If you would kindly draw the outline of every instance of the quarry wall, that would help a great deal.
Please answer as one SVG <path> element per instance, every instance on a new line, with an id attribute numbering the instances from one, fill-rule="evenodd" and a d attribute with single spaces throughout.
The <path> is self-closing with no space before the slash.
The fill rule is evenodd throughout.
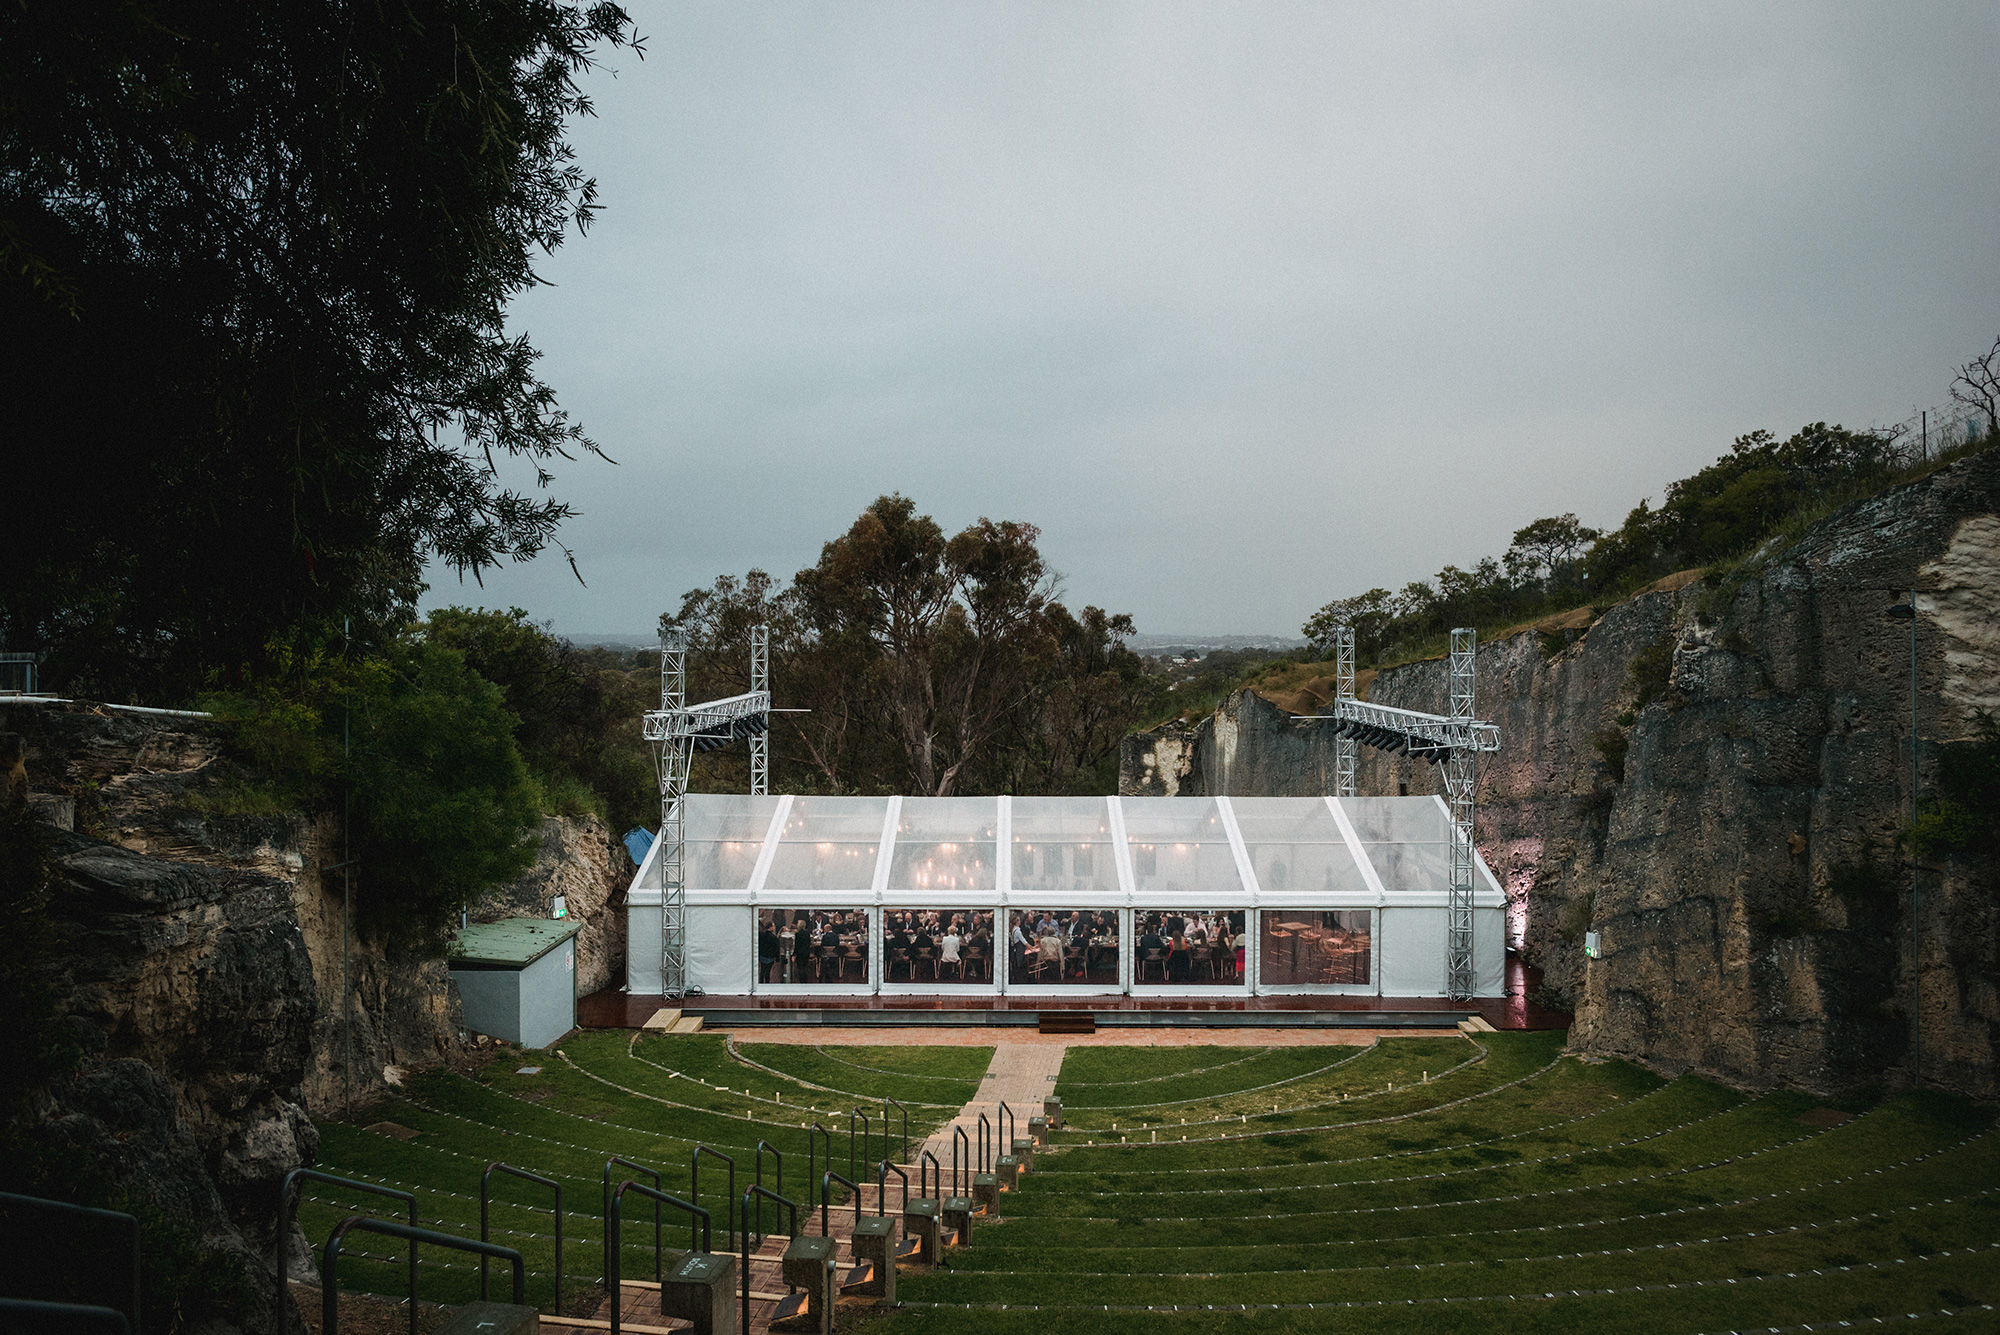
<path id="1" fill-rule="evenodd" d="M 1975 710 L 2000 708 L 2000 454 L 1990 451 L 1831 514 L 1792 547 L 1740 579 L 1674 581 L 1603 610 L 1483 644 L 1476 659 L 1479 713 L 1501 725 L 1503 746 L 1481 769 L 1477 843 L 1510 895 L 1510 935 L 1549 986 L 1574 1002 L 1574 1047 L 1744 1084 L 1831 1091 L 1913 1079 L 1919 1034 L 1923 1083 L 1989 1099 L 1999 1096 L 1994 1052 L 2000 1037 L 2000 896 L 1992 858 L 1938 856 L 1916 869 L 1894 841 L 1910 814 L 1910 624 L 1885 618 L 1895 590 L 1917 585 L 1917 791 L 1928 792 L 1941 744 L 1970 735 Z M 1331 736 L 1252 692 L 1237 692 L 1210 717 L 1129 737 L 1121 762 L 1121 793 L 1318 794 L 1332 771 Z M 1436 659 L 1382 671 L 1366 692 L 1375 702 L 1442 712 L 1446 665 Z M 1361 792 L 1438 791 L 1431 766 L 1362 749 Z M 1585 961 L 1580 942 L 1588 929 L 1601 933 L 1605 958 Z"/>
<path id="2" fill-rule="evenodd" d="M 33 1112 L 39 1131 L 100 1181 L 141 1189 L 212 1249 L 245 1255 L 261 1312 L 275 1295 L 267 1270 L 273 1202 L 283 1174 L 313 1162 L 319 1144 L 312 1118 L 341 1115 L 349 1088 L 342 1020 L 342 877 L 318 869 L 342 860 L 337 822 L 305 815 L 218 815 L 215 794 L 230 772 L 225 725 L 209 721 L 103 712 L 84 705 L 13 705 L 0 712 L 0 728 L 25 738 L 27 780 L 38 811 L 60 812 L 75 829 L 57 834 L 61 889 L 52 910 L 61 947 L 50 964 L 65 1031 L 84 1056 L 76 1071 L 38 1095 Z M 353 1100 L 361 1106 L 409 1071 L 447 1061 L 465 1044 L 458 996 L 442 959 L 393 952 L 355 932 L 348 940 Z M 599 821 L 544 818 L 537 862 L 519 881 L 491 892 L 474 911 L 483 918 L 547 914 L 549 893 L 564 893 L 579 923 L 579 988 L 588 991 L 623 973 L 622 852 Z"/>

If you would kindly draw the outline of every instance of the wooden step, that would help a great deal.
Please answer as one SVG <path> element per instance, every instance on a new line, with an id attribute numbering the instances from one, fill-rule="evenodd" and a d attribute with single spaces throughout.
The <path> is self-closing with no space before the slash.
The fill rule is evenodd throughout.
<path id="1" fill-rule="evenodd" d="M 673 1023 L 669 1032 L 676 1034 L 697 1033 L 703 1031 L 704 1021 L 702 1016 L 682 1016 Z"/>
<path id="2" fill-rule="evenodd" d="M 643 1030 L 661 1032 L 671 1031 L 673 1026 L 682 1018 L 682 1012 L 677 1008 L 659 1008 L 642 1026 Z"/>
<path id="3" fill-rule="evenodd" d="M 1097 1024 L 1093 1014 L 1086 1012 L 1038 1012 L 1038 1032 L 1044 1034 L 1094 1034 L 1097 1030 Z"/>
<path id="4" fill-rule="evenodd" d="M 538 1320 L 543 1328 L 554 1327 L 593 1330 L 609 1330 L 610 1322 L 605 1319 L 541 1315 Z M 629 1320 L 621 1320 L 621 1330 L 635 1332 L 639 1335 L 681 1335 L 690 1327 L 685 1323 L 677 1328 L 636 1323 Z"/>
<path id="5" fill-rule="evenodd" d="M 621 1280 L 621 1288 L 634 1288 L 657 1292 L 661 1286 L 655 1281 Z M 749 1296 L 754 1300 L 779 1300 L 788 1295 L 783 1293 L 773 1292 L 760 1292 L 754 1289 Z M 545 1321 L 555 1319 L 544 1317 Z M 740 1294 L 740 1286 L 736 1291 Z"/>

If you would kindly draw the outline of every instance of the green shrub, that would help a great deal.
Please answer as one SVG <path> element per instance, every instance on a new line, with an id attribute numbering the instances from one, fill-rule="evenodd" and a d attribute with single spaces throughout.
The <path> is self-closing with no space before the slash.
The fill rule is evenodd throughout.
<path id="1" fill-rule="evenodd" d="M 2000 851 L 2000 725 L 1990 712 L 1981 711 L 1975 718 L 1975 737 L 1948 743 L 1940 749 L 1936 799 L 1905 833 L 1905 842 L 1920 855 L 1939 853 L 1989 853 Z"/>
<path id="2" fill-rule="evenodd" d="M 1670 632 L 1636 655 L 1629 667 L 1629 675 L 1636 692 L 1635 709 L 1642 710 L 1652 701 L 1665 693 L 1670 685 L 1674 646 L 1674 637 Z"/>
<path id="3" fill-rule="evenodd" d="M 345 812 L 349 820 L 348 855 L 361 862 L 355 873 L 357 915 L 370 927 L 412 946 L 435 946 L 462 906 L 532 864 L 541 793 L 527 771 L 514 738 L 516 723 L 497 687 L 469 669 L 461 652 L 410 633 L 395 641 L 381 655 L 350 661 L 325 653 L 291 656 L 274 649 L 279 672 L 207 701 L 212 711 L 237 720 L 237 743 L 253 768 L 254 778 L 221 790 L 220 802 L 249 806 Z"/>

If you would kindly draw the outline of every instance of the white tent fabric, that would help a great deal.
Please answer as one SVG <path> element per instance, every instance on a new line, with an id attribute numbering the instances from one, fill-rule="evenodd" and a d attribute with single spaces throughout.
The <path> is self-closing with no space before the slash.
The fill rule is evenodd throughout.
<path id="1" fill-rule="evenodd" d="M 882 914 L 865 909 L 993 909 L 1004 941 L 1010 909 L 1114 911 L 1129 946 L 1136 915 L 1197 911 L 1247 914 L 1244 940 L 1255 955 L 1259 914 L 1282 914 L 1287 922 L 1338 912 L 1340 923 L 1367 923 L 1366 981 L 1261 985 L 1254 957 L 1229 986 L 1201 985 L 1200 996 L 1307 991 L 1427 998 L 1444 994 L 1449 812 L 1436 796 L 1331 798 L 958 798 L 691 795 L 685 800 L 689 981 L 711 995 L 867 993 L 882 992 Z M 757 979 L 758 910 L 852 911 L 872 934 L 865 979 L 847 975 L 837 984 L 768 984 Z M 659 986 L 659 859 L 658 840 L 632 879 L 628 897 L 628 988 L 643 994 Z M 1474 906 L 1477 995 L 1500 996 L 1504 977 L 1504 893 L 1482 859 L 1476 865 Z M 991 981 L 942 989 L 952 995 L 1040 990 L 995 968 Z M 1129 948 L 1117 982 L 1094 989 L 1173 995 L 1184 988 L 1134 980 Z"/>

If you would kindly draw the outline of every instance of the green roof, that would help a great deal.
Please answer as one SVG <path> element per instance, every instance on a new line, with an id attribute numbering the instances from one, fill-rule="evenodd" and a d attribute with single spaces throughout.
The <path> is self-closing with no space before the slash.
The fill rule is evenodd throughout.
<path id="1" fill-rule="evenodd" d="M 572 921 L 517 917 L 484 924 L 471 924 L 456 933 L 447 951 L 449 959 L 488 964 L 526 966 L 577 934 L 579 926 Z"/>

